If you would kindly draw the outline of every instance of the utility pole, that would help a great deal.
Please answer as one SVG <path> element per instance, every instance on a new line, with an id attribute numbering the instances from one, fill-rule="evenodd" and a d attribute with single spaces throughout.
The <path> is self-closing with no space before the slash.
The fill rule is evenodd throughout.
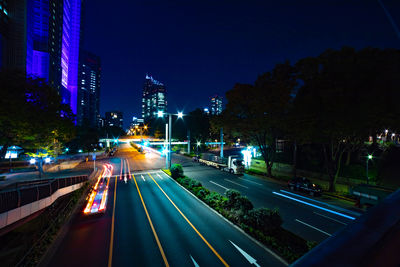
<path id="1" fill-rule="evenodd" d="M 168 164 L 170 169 L 171 167 L 171 142 L 172 126 L 172 117 L 170 113 L 169 116 L 169 133 L 168 137 L 169 139 L 169 143 L 168 152 L 169 156 L 168 160 L 169 164 Z"/>
<path id="2" fill-rule="evenodd" d="M 224 157 L 223 150 L 223 128 L 221 128 L 220 131 L 220 139 L 221 141 L 220 150 L 221 148 L 220 153 L 220 157 L 222 158 Z"/>
<path id="3" fill-rule="evenodd" d="M 168 148 L 168 134 L 169 126 L 167 122 L 165 130 L 165 147 Z M 168 170 L 168 155 L 170 154 L 166 153 L 166 167 Z"/>
<path id="4" fill-rule="evenodd" d="M 188 147 L 187 152 L 190 156 L 190 130 L 188 130 L 188 137 L 187 135 L 188 141 Z"/>

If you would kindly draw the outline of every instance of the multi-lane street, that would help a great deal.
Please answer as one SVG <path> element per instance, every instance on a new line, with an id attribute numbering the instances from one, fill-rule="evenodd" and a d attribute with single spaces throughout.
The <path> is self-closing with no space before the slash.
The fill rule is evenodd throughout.
<path id="1" fill-rule="evenodd" d="M 184 169 L 186 175 L 201 182 L 208 189 L 222 194 L 229 189 L 234 189 L 239 191 L 250 199 L 255 207 L 278 208 L 284 222 L 283 227 L 307 240 L 321 242 L 346 225 L 351 222 L 360 215 L 360 211 L 354 209 L 350 206 L 340 202 L 319 197 L 312 197 L 294 192 L 289 191 L 285 185 L 259 178 L 255 176 L 245 174 L 242 176 L 238 176 L 217 170 L 213 168 L 188 163 Z"/>
<path id="2" fill-rule="evenodd" d="M 159 155 L 154 153 L 142 154 L 135 151 L 127 145 L 123 145 L 114 157 L 109 160 L 113 167 L 113 173 L 109 185 L 109 197 L 105 214 L 91 215 L 84 215 L 81 211 L 74 215 L 71 222 L 59 237 L 42 264 L 49 266 L 158 266 L 162 265 L 169 266 L 284 266 L 285 262 L 271 252 L 249 238 L 181 187 L 169 177 L 159 170 L 165 163 Z"/>

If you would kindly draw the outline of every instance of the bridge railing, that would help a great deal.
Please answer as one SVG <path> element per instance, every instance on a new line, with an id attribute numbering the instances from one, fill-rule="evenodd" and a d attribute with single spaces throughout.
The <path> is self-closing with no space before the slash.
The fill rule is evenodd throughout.
<path id="1" fill-rule="evenodd" d="M 11 187 L 9 187 L 0 191 L 0 214 L 20 207 L 34 202 L 45 198 L 50 196 L 59 189 L 84 182 L 88 180 L 88 175 L 82 176 L 77 176 L 47 180 L 27 182 L 21 183 L 17 183 Z"/>

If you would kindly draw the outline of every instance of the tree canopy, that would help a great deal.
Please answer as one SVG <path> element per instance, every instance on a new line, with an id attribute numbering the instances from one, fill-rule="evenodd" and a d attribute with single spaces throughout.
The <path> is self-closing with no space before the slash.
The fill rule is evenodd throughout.
<path id="1" fill-rule="evenodd" d="M 1 70 L 0 75 L 0 142 L 3 146 L 0 156 L 4 157 L 7 147 L 11 145 L 18 145 L 30 149 L 44 149 L 51 153 L 57 152 L 61 144 L 66 142 L 73 137 L 75 128 L 73 123 L 74 115 L 67 104 L 63 104 L 61 98 L 56 90 L 48 85 L 43 79 L 38 79 L 26 78 L 22 72 L 11 70 Z"/>
<path id="2" fill-rule="evenodd" d="M 326 169 L 331 181 L 330 189 L 335 191 L 335 184 L 341 165 L 343 153 L 364 147 L 369 136 L 374 137 L 384 129 L 399 130 L 400 107 L 397 103 L 400 96 L 400 51 L 393 49 L 382 50 L 373 48 L 366 48 L 358 51 L 352 48 L 345 47 L 340 50 L 328 50 L 316 57 L 310 57 L 299 60 L 296 64 L 292 65 L 287 62 L 283 64 L 277 64 L 273 70 L 258 77 L 254 84 L 237 84 L 225 94 L 228 102 L 222 115 L 217 121 L 213 121 L 213 125 L 223 125 L 224 129 L 231 134 L 258 146 L 266 163 L 268 175 L 271 175 L 271 168 L 274 161 L 276 139 L 289 139 L 300 144 L 310 144 L 319 145 L 323 152 Z"/>

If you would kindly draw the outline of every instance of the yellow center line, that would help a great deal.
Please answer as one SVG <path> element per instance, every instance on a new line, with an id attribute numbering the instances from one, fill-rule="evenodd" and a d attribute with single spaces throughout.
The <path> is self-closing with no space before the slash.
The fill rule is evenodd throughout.
<path id="1" fill-rule="evenodd" d="M 139 196 L 143 205 L 146 215 L 152 230 L 161 254 L 165 264 L 165 266 L 169 267 L 169 263 L 168 262 L 165 254 L 161 244 L 159 240 L 158 236 L 154 227 L 151 219 L 148 212 L 144 201 L 137 183 L 135 176 L 130 174 L 130 170 L 129 173 L 133 178 L 136 186 Z"/>
<path id="2" fill-rule="evenodd" d="M 114 196 L 113 207 L 112 219 L 111 230 L 110 246 L 109 250 L 108 267 L 110 267 L 112 266 L 112 262 L 113 246 L 114 228 L 114 220 L 115 214 L 116 196 L 117 180 L 117 176 L 115 176 Z M 122 165 L 121 166 L 122 168 Z"/>
<path id="3" fill-rule="evenodd" d="M 181 211 L 176 205 L 164 191 L 155 180 L 151 175 L 149 172 L 148 174 L 152 179 L 158 187 L 172 204 L 177 210 L 181 215 L 194 230 L 206 244 L 225 266 L 229 266 L 226 262 L 219 254 L 211 245 L 196 228 L 189 220 Z"/>

